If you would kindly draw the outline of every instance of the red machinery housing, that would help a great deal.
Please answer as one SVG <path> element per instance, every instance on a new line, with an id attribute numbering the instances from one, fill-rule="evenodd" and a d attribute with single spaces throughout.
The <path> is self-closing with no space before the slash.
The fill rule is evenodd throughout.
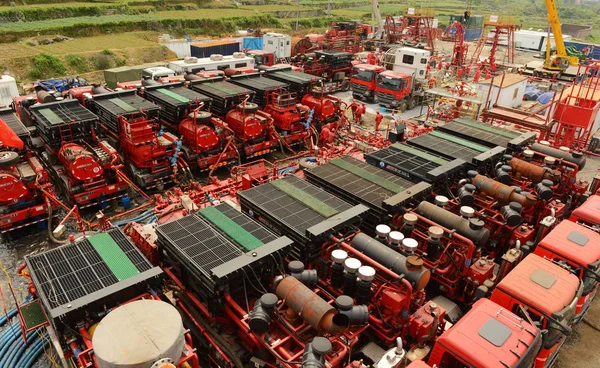
<path id="1" fill-rule="evenodd" d="M 600 196 L 596 194 L 593 194 L 580 206 L 573 210 L 569 219 L 569 220 L 593 229 L 600 232 Z"/>
<path id="2" fill-rule="evenodd" d="M 314 53 L 297 55 L 293 58 L 291 65 L 301 67 L 303 72 L 312 75 L 324 78 L 328 82 L 339 82 L 339 90 L 347 90 L 350 86 L 348 78 L 351 74 L 353 54 L 347 52 L 335 51 L 315 51 Z"/>
<path id="3" fill-rule="evenodd" d="M 297 103 L 296 93 L 283 91 L 275 91 L 267 95 L 267 104 L 264 109 L 265 113 L 269 114 L 273 119 L 274 126 L 288 145 L 302 144 L 310 135 L 309 106 Z"/>
<path id="4" fill-rule="evenodd" d="M 239 158 L 234 146 L 229 142 L 233 139 L 233 135 L 228 133 L 228 129 L 225 123 L 208 112 L 204 111 L 198 111 L 190 114 L 190 116 L 179 123 L 179 131 L 183 143 L 182 150 L 184 154 L 185 161 L 191 164 L 195 163 L 201 171 L 209 170 L 216 167 L 227 165 L 235 161 Z"/>
<path id="5" fill-rule="evenodd" d="M 350 81 L 351 85 L 353 98 L 368 101 L 372 101 L 375 99 L 376 81 L 378 74 L 385 71 L 385 68 L 381 66 L 368 64 L 359 64 L 353 67 Z"/>
<path id="6" fill-rule="evenodd" d="M 579 322 L 584 317 L 597 293 L 600 277 L 600 234 L 597 232 L 583 226 L 567 220 L 562 221 L 543 238 L 537 245 L 534 253 L 540 256 L 553 261 L 562 261 L 567 263 L 571 270 L 583 283 L 583 294 L 579 299 L 577 305 L 577 314 L 573 323 Z"/>
<path id="7" fill-rule="evenodd" d="M 99 141 L 94 148 L 83 143 L 66 143 L 62 145 L 57 154 L 61 166 L 57 166 L 57 173 L 75 203 L 81 207 L 86 207 L 111 198 L 120 197 L 129 187 L 127 183 L 119 178 L 114 170 L 121 167 L 119 156 L 115 149 L 105 141 Z"/>
<path id="8" fill-rule="evenodd" d="M 0 111 L 0 233 L 6 233 L 47 220 L 52 210 L 56 208 L 56 204 L 46 199 L 46 193 L 54 197 L 54 192 L 47 171 L 25 145 L 21 138 L 26 139 L 29 133 L 17 118 L 12 111 Z M 20 137 L 13 129 L 17 130 L 21 135 Z"/>
<path id="9" fill-rule="evenodd" d="M 234 132 L 237 142 L 242 146 L 246 158 L 250 158 L 263 155 L 275 150 L 277 146 L 277 139 L 272 136 L 271 127 L 273 123 L 273 118 L 268 114 L 259 110 L 257 105 L 253 103 L 244 102 L 228 112 L 225 117 L 225 121 L 230 129 Z"/>
<path id="10" fill-rule="evenodd" d="M 334 123 L 341 124 L 340 120 L 342 119 L 343 113 L 342 106 L 343 108 L 343 102 L 336 97 L 320 93 L 312 93 L 305 95 L 302 99 L 302 104 L 309 107 L 310 109 L 314 110 L 312 124 L 321 129 L 325 124 Z"/>

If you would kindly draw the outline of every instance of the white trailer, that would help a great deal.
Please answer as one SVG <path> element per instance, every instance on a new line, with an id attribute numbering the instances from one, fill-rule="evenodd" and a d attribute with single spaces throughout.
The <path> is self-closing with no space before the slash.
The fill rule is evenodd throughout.
<path id="1" fill-rule="evenodd" d="M 288 35 L 277 33 L 272 33 L 270 32 L 263 35 L 263 50 L 274 54 L 275 58 L 286 58 L 291 57 L 291 49 L 292 37 Z"/>
<path id="2" fill-rule="evenodd" d="M 396 50 L 396 53 L 393 68 L 393 72 L 400 72 L 412 76 L 417 81 L 421 82 L 426 79 L 427 65 L 429 62 L 431 56 L 431 52 L 426 50 L 408 47 L 401 47 Z"/>
<path id="3" fill-rule="evenodd" d="M 182 60 L 173 61 L 168 63 L 167 67 L 179 75 L 187 73 L 196 73 L 201 71 L 216 70 L 221 70 L 246 67 L 255 67 L 255 61 L 254 57 L 250 57 L 241 52 L 237 52 L 229 56 L 225 56 L 218 54 L 214 54 L 209 57 L 205 58 L 187 57 Z"/>
<path id="4" fill-rule="evenodd" d="M 533 51 L 538 52 L 545 52 L 548 36 L 547 32 L 528 30 L 519 30 L 515 32 L 515 46 L 517 49 Z M 551 48 L 555 47 L 554 38 L 552 33 L 550 32 Z M 569 35 L 563 35 L 564 41 L 570 41 L 572 37 Z"/>

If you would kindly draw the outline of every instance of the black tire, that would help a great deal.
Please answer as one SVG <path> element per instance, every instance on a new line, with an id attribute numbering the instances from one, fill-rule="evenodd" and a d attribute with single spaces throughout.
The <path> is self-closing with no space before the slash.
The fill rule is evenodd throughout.
<path id="1" fill-rule="evenodd" d="M 402 100 L 398 105 L 398 110 L 401 112 L 403 112 L 407 110 L 408 105 L 406 101 L 407 100 Z"/>
<path id="2" fill-rule="evenodd" d="M 408 99 L 408 110 L 411 110 L 415 108 L 417 104 L 417 99 L 413 96 Z"/>
<path id="3" fill-rule="evenodd" d="M 342 80 L 341 87 L 342 91 L 345 92 L 349 90 L 350 88 L 350 84 L 349 80 L 344 80 L 343 82 Z"/>
<path id="4" fill-rule="evenodd" d="M 11 151 L 1 151 L 0 154 L 0 167 L 4 167 L 11 166 L 15 164 L 19 161 L 20 157 L 19 157 L 18 153 Z"/>

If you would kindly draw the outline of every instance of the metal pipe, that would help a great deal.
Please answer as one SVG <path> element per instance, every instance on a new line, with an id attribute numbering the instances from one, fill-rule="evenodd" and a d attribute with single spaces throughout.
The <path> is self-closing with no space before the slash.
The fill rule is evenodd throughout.
<path id="1" fill-rule="evenodd" d="M 293 276 L 289 276 L 281 280 L 277 286 L 275 293 L 280 299 L 284 300 L 286 305 L 291 308 L 297 313 L 309 324 L 319 332 L 326 332 L 332 334 L 338 334 L 344 332 L 348 327 L 348 317 L 342 314 L 338 314 L 334 307 L 328 303 L 310 289 L 304 285 Z"/>
<path id="2" fill-rule="evenodd" d="M 421 202 L 416 210 L 417 213 L 427 218 L 444 227 L 455 230 L 460 234 L 471 240 L 474 243 L 481 246 L 487 243 L 490 235 L 489 230 L 477 223 L 481 220 L 471 219 L 466 219 L 460 216 L 454 214 L 429 202 Z"/>
<path id="3" fill-rule="evenodd" d="M 472 184 L 476 186 L 477 190 L 495 199 L 502 204 L 507 204 L 511 202 L 516 202 L 520 204 L 525 208 L 529 208 L 536 204 L 537 198 L 531 194 L 523 195 L 516 192 L 515 188 L 501 183 L 497 181 L 481 175 L 476 175 L 472 180 Z"/>
<path id="4" fill-rule="evenodd" d="M 533 143 L 530 148 L 534 151 L 570 162 L 577 165 L 580 170 L 584 168 L 586 163 L 586 158 L 579 154 L 578 153 L 574 154 L 571 152 L 566 152 L 559 149 L 554 148 L 543 145 L 538 143 Z"/>
<path id="5" fill-rule="evenodd" d="M 534 183 L 538 183 L 545 179 L 551 180 L 554 184 L 560 179 L 561 173 L 555 170 L 546 170 L 545 168 L 517 158 L 512 158 L 509 163 L 510 167 L 516 172 L 529 179 Z"/>

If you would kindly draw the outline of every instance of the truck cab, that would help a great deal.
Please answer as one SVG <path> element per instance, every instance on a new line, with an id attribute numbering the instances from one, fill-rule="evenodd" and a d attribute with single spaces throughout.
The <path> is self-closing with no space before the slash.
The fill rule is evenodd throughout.
<path id="1" fill-rule="evenodd" d="M 573 211 L 570 216 L 569 220 L 594 229 L 600 232 L 600 195 L 594 194 L 589 197 L 584 203 Z"/>
<path id="2" fill-rule="evenodd" d="M 578 277 L 583 283 L 583 295 L 578 299 L 575 323 L 577 323 L 584 317 L 597 293 L 600 279 L 600 234 L 590 229 L 570 221 L 566 220 L 561 222 L 541 240 L 535 249 L 534 253 L 540 256 L 553 261 L 564 262 L 571 268 L 572 273 Z"/>
<path id="3" fill-rule="evenodd" d="M 577 303 L 583 292 L 583 285 L 578 278 L 567 270 L 535 254 L 530 254 L 525 258 L 506 276 L 498 283 L 491 296 L 491 300 L 506 309 L 527 320 L 531 319 L 536 327 L 541 330 L 547 330 L 542 339 L 542 348 L 535 359 L 534 368 L 551 367 L 556 360 L 560 349 L 571 332 L 576 312 Z"/>
<path id="4" fill-rule="evenodd" d="M 142 69 L 142 79 L 150 79 L 154 81 L 158 81 L 163 78 L 175 77 L 176 73 L 171 69 L 164 67 L 154 67 L 150 68 Z"/>
<path id="5" fill-rule="evenodd" d="M 525 320 L 488 299 L 479 299 L 472 307 L 457 323 L 442 334 L 437 340 L 432 350 L 426 365 L 416 359 L 409 367 L 428 367 L 458 368 L 475 367 L 498 368 L 527 368 L 531 367 L 542 345 L 542 334 L 540 330 Z"/>
<path id="6" fill-rule="evenodd" d="M 431 52 L 427 50 L 408 47 L 401 47 L 396 50 L 395 59 L 393 67 L 393 71 L 411 75 L 417 82 L 424 82 L 427 78 L 427 67 L 429 63 L 431 55 Z"/>
<path id="7" fill-rule="evenodd" d="M 350 81 L 353 94 L 353 98 L 363 100 L 370 102 L 374 100 L 376 85 L 376 79 L 379 73 L 386 71 L 382 66 L 367 64 L 359 64 L 353 67 Z"/>
<path id="8" fill-rule="evenodd" d="M 375 100 L 379 105 L 398 110 L 403 111 L 414 108 L 418 102 L 418 97 L 413 95 L 413 78 L 409 75 L 404 73 L 392 71 L 385 71 L 378 74 L 376 78 L 375 95 Z"/>

